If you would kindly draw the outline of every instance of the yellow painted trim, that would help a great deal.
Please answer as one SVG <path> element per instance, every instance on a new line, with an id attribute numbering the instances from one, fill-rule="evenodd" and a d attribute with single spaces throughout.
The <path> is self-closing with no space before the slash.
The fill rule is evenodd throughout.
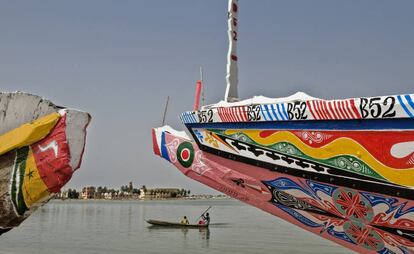
<path id="1" fill-rule="evenodd" d="M 34 204 L 44 199 L 50 195 L 47 187 L 43 181 L 39 173 L 32 150 L 30 147 L 26 162 L 26 165 L 24 179 L 22 187 L 22 191 L 25 204 L 29 208 Z"/>
<path id="2" fill-rule="evenodd" d="M 391 182 L 397 184 L 412 187 L 414 187 L 414 168 L 404 169 L 396 169 L 383 164 L 367 151 L 364 147 L 354 140 L 349 138 L 339 138 L 319 148 L 314 148 L 307 145 L 295 135 L 286 131 L 279 131 L 265 138 L 260 137 L 261 130 L 226 130 L 225 134 L 230 135 L 236 133 L 243 133 L 249 136 L 253 140 L 258 143 L 266 146 L 281 142 L 288 142 L 294 145 L 305 154 L 316 159 L 327 159 L 341 155 L 352 155 L 357 157 L 368 165 L 379 174 Z"/>
<path id="3" fill-rule="evenodd" d="M 1 155 L 14 149 L 29 145 L 38 141 L 42 139 L 47 136 L 47 135 L 56 124 L 60 117 L 60 115 L 56 112 L 45 116 L 33 121 L 34 122 L 24 124 L 0 136 L 0 155 Z"/>

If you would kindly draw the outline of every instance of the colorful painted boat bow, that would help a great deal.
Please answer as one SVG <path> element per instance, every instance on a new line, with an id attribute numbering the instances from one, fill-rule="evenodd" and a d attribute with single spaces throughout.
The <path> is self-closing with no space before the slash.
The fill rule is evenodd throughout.
<path id="1" fill-rule="evenodd" d="M 289 222 L 360 253 L 414 253 L 414 95 L 404 95 L 336 100 L 321 100 L 300 93 L 284 99 L 261 98 L 232 103 L 222 103 L 205 107 L 199 111 L 182 113 L 181 118 L 195 141 L 165 126 L 153 130 L 154 152 L 172 163 L 187 176 L 230 196 L 257 207 Z"/>
<path id="2" fill-rule="evenodd" d="M 69 181 L 74 171 L 80 167 L 85 144 L 86 128 L 90 120 L 90 114 L 76 110 L 61 108 L 37 96 L 18 92 L 16 93 L 0 93 L 0 121 L 1 125 L 0 132 L 0 234 L 17 226 L 25 219 L 39 206 L 48 201 L 53 194 L 59 192 L 62 186 Z"/>

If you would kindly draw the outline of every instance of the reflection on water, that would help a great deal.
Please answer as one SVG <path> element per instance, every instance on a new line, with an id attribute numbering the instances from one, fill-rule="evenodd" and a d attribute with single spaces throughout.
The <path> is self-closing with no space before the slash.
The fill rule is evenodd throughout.
<path id="1" fill-rule="evenodd" d="M 183 237 L 183 241 L 187 239 L 187 235 L 190 231 L 197 232 L 198 230 L 199 236 L 200 242 L 204 241 L 207 243 L 203 246 L 208 247 L 210 236 L 210 230 L 207 226 L 207 228 L 193 228 L 177 227 L 175 228 L 159 226 L 149 225 L 148 228 L 150 233 L 152 233 L 155 231 L 160 231 L 172 233 L 175 232 L 181 232 Z"/>
<path id="2" fill-rule="evenodd" d="M 257 209 L 233 200 L 215 200 L 181 201 L 53 201 L 37 211 L 19 227 L 0 237 L 0 253 L 63 253 L 98 253 L 102 254 L 111 253 L 196 253 L 236 253 L 240 254 L 255 253 L 350 253 L 346 249 L 313 235 L 263 212 Z M 214 206 L 210 212 L 212 222 L 209 228 L 159 228 L 150 227 L 144 220 L 152 218 L 157 218 L 169 221 L 179 221 L 184 213 L 191 219 L 197 218 L 210 205 Z"/>

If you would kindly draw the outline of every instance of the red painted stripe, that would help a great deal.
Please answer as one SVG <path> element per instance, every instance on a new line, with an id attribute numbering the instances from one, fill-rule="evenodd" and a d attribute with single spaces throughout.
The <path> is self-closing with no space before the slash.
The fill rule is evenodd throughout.
<path id="1" fill-rule="evenodd" d="M 336 101 L 332 101 L 332 105 L 334 109 L 336 115 L 338 119 L 342 119 L 342 118 L 340 114 L 338 106 L 337 107 Z"/>
<path id="2" fill-rule="evenodd" d="M 351 117 L 353 120 L 355 117 L 353 114 L 352 109 L 350 105 L 349 100 L 346 100 L 345 102 L 347 107 L 348 108 L 346 108 L 348 113 Z"/>
<path id="3" fill-rule="evenodd" d="M 340 109 L 340 111 L 343 117 L 343 119 L 347 119 L 347 117 L 343 109 L 343 106 L 340 100 L 338 101 L 337 102 Z"/>
<path id="4" fill-rule="evenodd" d="M 240 105 L 239 107 L 237 107 L 238 116 L 239 120 L 239 122 L 242 122 L 243 120 L 241 112 L 241 111 L 240 107 L 241 109 Z"/>
<path id="5" fill-rule="evenodd" d="M 228 116 L 228 113 L 226 108 L 223 108 L 223 113 L 225 116 L 225 118 L 226 122 L 230 122 L 230 120 Z"/>
<path id="6" fill-rule="evenodd" d="M 317 101 L 318 108 L 321 114 L 322 118 L 323 119 L 327 119 L 325 112 L 324 112 L 322 107 L 322 103 L 321 101 Z"/>
<path id="7" fill-rule="evenodd" d="M 322 115 L 320 113 L 318 108 L 318 104 L 317 101 L 312 101 L 314 108 L 315 111 L 318 116 L 318 119 L 323 119 Z"/>
<path id="8" fill-rule="evenodd" d="M 311 104 L 310 101 L 306 101 L 307 108 L 308 108 L 310 112 L 314 119 L 317 119 L 314 114 L 312 110 Z"/>
<path id="9" fill-rule="evenodd" d="M 241 106 L 238 107 L 239 114 L 241 121 L 245 122 L 246 121 L 243 113 L 243 107 Z"/>
<path id="10" fill-rule="evenodd" d="M 239 116 L 237 111 L 237 107 L 233 107 L 232 110 L 232 112 L 236 122 L 239 122 Z"/>
<path id="11" fill-rule="evenodd" d="M 226 122 L 230 121 L 229 120 L 227 116 L 227 112 L 225 108 L 221 108 L 222 114 L 223 116 L 223 120 Z"/>
<path id="12" fill-rule="evenodd" d="M 230 115 L 229 117 L 229 112 L 228 108 L 223 108 L 224 112 L 226 115 L 226 122 L 231 122 Z"/>
<path id="13" fill-rule="evenodd" d="M 328 107 L 329 109 L 332 114 L 332 115 L 334 119 L 338 119 L 337 115 L 335 113 L 334 107 L 332 107 L 333 101 L 331 105 L 331 101 L 329 101 L 328 103 L 327 101 Z"/>
<path id="14" fill-rule="evenodd" d="M 234 121 L 233 118 L 231 111 L 231 108 L 226 108 L 228 119 L 229 117 L 229 122 L 233 122 Z"/>
<path id="15" fill-rule="evenodd" d="M 242 121 L 239 109 L 239 107 L 235 107 L 234 109 L 236 117 L 237 117 L 238 122 L 241 122 Z"/>
<path id="16" fill-rule="evenodd" d="M 316 118 L 314 119 L 320 119 L 320 116 L 318 112 L 317 113 L 316 105 L 315 101 L 311 101 L 310 104 L 312 105 L 313 109 L 313 110 L 315 113 Z"/>
<path id="17" fill-rule="evenodd" d="M 223 113 L 221 108 L 218 108 L 217 111 L 219 115 L 221 121 L 224 122 L 225 122 L 225 117 L 224 119 Z"/>
<path id="18" fill-rule="evenodd" d="M 223 121 L 223 118 L 222 117 L 220 107 L 219 109 L 218 107 L 217 112 L 221 121 Z"/>
<path id="19" fill-rule="evenodd" d="M 336 106 L 338 114 L 339 114 L 340 118 L 340 119 L 344 119 L 345 117 L 343 112 L 342 111 L 341 106 L 339 101 L 335 101 Z"/>
<path id="20" fill-rule="evenodd" d="M 152 129 L 152 135 L 153 147 L 153 151 L 155 155 L 161 156 L 160 150 L 158 144 L 156 137 L 155 129 Z"/>
<path id="21" fill-rule="evenodd" d="M 225 108 L 223 109 L 226 115 L 226 122 L 231 122 L 230 119 L 229 112 L 228 108 Z"/>
<path id="22" fill-rule="evenodd" d="M 343 111 L 345 115 L 346 120 L 347 119 L 351 119 L 347 112 L 346 107 L 346 106 L 343 100 L 341 101 L 340 101 Z"/>
<path id="23" fill-rule="evenodd" d="M 232 122 L 235 122 L 236 121 L 232 111 L 232 110 L 231 106 L 229 109 L 228 107 L 228 114 L 230 118 L 231 123 Z"/>
<path id="24" fill-rule="evenodd" d="M 341 101 L 337 101 L 335 102 L 339 105 L 338 106 L 340 113 L 341 111 L 342 119 L 346 119 L 346 116 L 343 108 L 342 107 Z"/>
<path id="25" fill-rule="evenodd" d="M 228 115 L 230 119 L 230 122 L 234 122 L 234 118 L 232 113 L 232 109 L 231 108 L 227 108 L 228 112 Z"/>
<path id="26" fill-rule="evenodd" d="M 225 108 L 222 108 L 222 113 L 224 117 L 225 122 L 229 122 L 228 115 L 227 117 L 227 112 Z"/>
<path id="27" fill-rule="evenodd" d="M 362 117 L 359 112 L 355 105 L 355 100 L 353 99 L 349 100 L 351 101 L 351 106 L 354 112 L 358 119 L 361 119 Z"/>
<path id="28" fill-rule="evenodd" d="M 235 122 L 238 122 L 238 117 L 237 112 L 235 107 L 233 107 L 231 108 L 233 117 Z"/>
<path id="29" fill-rule="evenodd" d="M 246 108 L 243 106 L 241 107 L 242 113 L 242 114 L 244 121 L 246 121 L 247 123 L 248 120 Z"/>
<path id="30" fill-rule="evenodd" d="M 333 118 L 329 112 L 327 105 L 327 102 L 325 101 L 323 101 L 323 106 L 326 113 L 329 119 L 333 119 Z"/>
<path id="31" fill-rule="evenodd" d="M 326 106 L 325 101 L 321 101 L 321 103 L 322 109 L 325 115 L 326 119 L 331 119 L 331 118 L 326 108 Z"/>

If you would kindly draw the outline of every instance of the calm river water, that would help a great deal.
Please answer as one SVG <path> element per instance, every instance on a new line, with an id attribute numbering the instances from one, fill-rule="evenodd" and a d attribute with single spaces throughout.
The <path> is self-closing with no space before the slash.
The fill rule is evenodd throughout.
<path id="1" fill-rule="evenodd" d="M 40 253 L 44 254 L 55 253 L 63 254 L 68 253 L 97 253 L 101 254 L 112 253 L 166 253 L 170 254 L 175 253 L 234 253 L 241 254 L 264 253 L 350 253 L 346 249 L 312 234 L 306 232 L 262 211 L 234 200 L 176 200 L 172 201 L 52 201 L 37 211 L 19 227 L 0 237 L 0 253 L 12 254 L 17 253 Z M 214 206 L 210 211 L 212 222 L 220 225 L 211 225 L 210 230 L 188 229 L 151 228 L 144 220 L 151 218 L 178 221 L 182 215 L 187 215 L 192 222 L 210 205 Z"/>

